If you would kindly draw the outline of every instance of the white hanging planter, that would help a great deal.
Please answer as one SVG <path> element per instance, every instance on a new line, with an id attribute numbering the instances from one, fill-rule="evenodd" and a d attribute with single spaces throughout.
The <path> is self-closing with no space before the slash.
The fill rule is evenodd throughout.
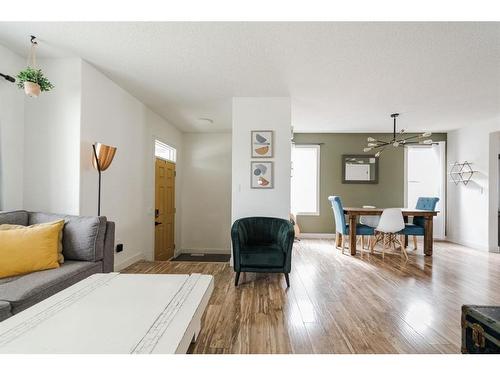
<path id="1" fill-rule="evenodd" d="M 30 97 L 36 98 L 40 95 L 41 91 L 40 85 L 36 83 L 27 81 L 25 82 L 24 83 L 24 90 L 26 95 Z"/>
<path id="2" fill-rule="evenodd" d="M 36 98 L 43 92 L 53 90 L 54 86 L 44 75 L 41 69 L 37 68 L 36 61 L 36 50 L 37 44 L 35 36 L 31 36 L 31 47 L 27 63 L 27 67 L 17 74 L 17 85 L 20 89 L 24 89 L 25 94 L 30 97 Z"/>

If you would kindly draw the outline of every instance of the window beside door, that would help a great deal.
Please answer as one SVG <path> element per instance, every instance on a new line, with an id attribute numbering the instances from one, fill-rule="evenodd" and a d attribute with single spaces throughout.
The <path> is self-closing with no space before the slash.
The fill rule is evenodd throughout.
<path id="1" fill-rule="evenodd" d="M 320 145 L 292 145 L 292 151 L 291 190 L 291 211 L 296 215 L 319 215 L 319 191 L 320 151 Z"/>

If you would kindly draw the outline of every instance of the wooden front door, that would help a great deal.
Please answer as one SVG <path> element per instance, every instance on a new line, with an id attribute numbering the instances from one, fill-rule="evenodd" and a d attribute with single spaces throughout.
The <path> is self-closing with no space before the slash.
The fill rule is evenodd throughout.
<path id="1" fill-rule="evenodd" d="M 155 162 L 155 260 L 170 260 L 174 255 L 175 246 L 174 241 L 175 196 L 175 164 L 161 159 L 157 158 Z"/>

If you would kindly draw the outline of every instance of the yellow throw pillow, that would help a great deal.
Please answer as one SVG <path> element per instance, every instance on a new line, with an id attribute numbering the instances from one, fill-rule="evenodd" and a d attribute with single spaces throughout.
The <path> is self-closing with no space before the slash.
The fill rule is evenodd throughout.
<path id="1" fill-rule="evenodd" d="M 19 275 L 42 270 L 57 268 L 59 267 L 58 258 L 58 251 L 60 235 L 64 226 L 64 220 L 29 227 L 25 227 L 17 229 L 0 230 L 0 278 Z"/>
<path id="2" fill-rule="evenodd" d="M 44 223 L 34 224 L 30 226 L 17 225 L 13 224 L 0 224 L 0 231 L 3 230 L 19 229 L 32 228 L 39 226 L 54 225 L 52 224 L 57 223 L 60 221 L 56 221 L 54 222 L 50 222 Z M 58 261 L 60 264 L 64 264 L 63 247 L 62 241 L 63 237 L 63 230 L 61 230 L 59 234 L 58 253 Z"/>

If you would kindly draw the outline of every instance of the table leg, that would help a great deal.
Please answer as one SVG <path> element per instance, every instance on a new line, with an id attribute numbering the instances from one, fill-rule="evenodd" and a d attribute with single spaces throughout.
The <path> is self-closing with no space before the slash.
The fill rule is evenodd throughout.
<path id="1" fill-rule="evenodd" d="M 338 232 L 335 235 L 335 242 L 336 248 L 337 248 L 341 247 L 342 243 L 342 234 Z"/>
<path id="2" fill-rule="evenodd" d="M 349 233 L 350 247 L 350 251 L 351 255 L 356 255 L 356 219 L 357 219 L 356 215 L 350 214 L 349 217 Z"/>
<path id="3" fill-rule="evenodd" d="M 433 217 L 431 216 L 426 216 L 424 219 L 424 254 L 427 256 L 432 256 L 433 250 Z"/>
<path id="4" fill-rule="evenodd" d="M 408 235 L 404 235 L 404 247 L 407 248 L 408 246 Z M 408 216 L 404 216 L 404 220 L 405 224 L 408 223 Z"/>

